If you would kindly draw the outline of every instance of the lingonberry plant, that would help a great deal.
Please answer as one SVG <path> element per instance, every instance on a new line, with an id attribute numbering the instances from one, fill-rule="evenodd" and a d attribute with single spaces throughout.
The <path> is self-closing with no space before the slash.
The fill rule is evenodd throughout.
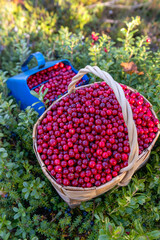
<path id="1" fill-rule="evenodd" d="M 45 8 L 33 7 L 32 1 L 9 1 L 4 1 L 5 6 L 0 8 L 1 35 L 0 40 L 0 116 L 0 155 L 0 239 L 11 240 L 25 239 L 36 240 L 56 240 L 60 239 L 65 240 L 71 239 L 78 240 L 113 239 L 160 239 L 159 232 L 160 209 L 159 205 L 160 191 L 159 163 L 160 149 L 158 140 L 153 150 L 146 166 L 141 169 L 133 176 L 129 186 L 116 188 L 101 196 L 82 204 L 79 208 L 70 209 L 64 201 L 60 198 L 42 172 L 33 152 L 32 143 L 32 129 L 39 116 L 31 107 L 22 112 L 13 98 L 8 93 L 5 82 L 7 78 L 20 72 L 20 66 L 31 52 L 40 51 L 50 60 L 66 58 L 70 60 L 77 70 L 88 65 L 97 65 L 102 69 L 109 72 L 115 80 L 136 89 L 152 103 L 156 114 L 160 117 L 159 80 L 160 51 L 152 52 L 150 48 L 151 44 L 147 41 L 147 37 L 141 36 L 138 32 L 130 34 L 130 32 L 139 28 L 139 19 L 130 22 L 130 30 L 123 24 L 123 30 L 118 33 L 119 39 L 114 42 L 108 34 L 95 33 L 99 38 L 94 41 L 91 36 L 92 32 L 89 25 L 85 26 L 89 35 L 84 32 L 72 33 L 65 27 L 60 27 L 61 21 L 70 23 L 70 29 L 82 27 L 88 18 L 86 18 L 88 11 L 79 11 L 80 7 L 78 5 L 78 13 L 66 3 L 68 16 L 70 16 L 70 21 L 66 18 L 65 9 L 59 8 L 60 1 L 54 1 L 57 5 L 57 12 L 48 12 Z M 143 75 L 138 75 L 136 69 L 126 71 L 121 67 L 121 63 L 129 63 L 134 62 L 139 72 L 143 72 Z M 88 169 L 85 177 L 90 178 L 90 169 L 97 169 L 94 161 L 90 160 Z M 95 152 L 102 153 L 104 147 L 104 142 L 100 141 Z M 139 119 L 148 123 L 147 118 L 138 117 L 135 121 L 139 130 Z M 89 144 L 94 140 L 92 136 L 88 136 L 89 139 L 83 139 L 85 145 L 87 140 Z M 68 134 L 76 134 L 77 127 L 73 127 Z M 148 132 L 138 134 L 150 136 L 142 140 L 144 144 L 146 139 L 151 137 Z M 154 128 L 152 122 L 150 126 L 144 126 L 142 130 Z M 97 155 L 107 160 L 107 154 Z M 99 119 L 102 120 L 104 116 L 100 116 L 96 126 L 99 128 Z M 71 148 L 72 142 L 68 141 L 66 145 Z M 64 159 L 61 167 L 65 168 L 66 163 Z M 114 137 L 110 144 L 114 149 Z M 70 172 L 69 179 L 73 178 L 74 173 Z M 128 147 L 127 138 L 123 143 Z M 71 165 L 73 161 L 69 162 L 72 158 L 66 161 Z M 59 167 L 59 158 L 55 162 Z M 94 114 L 94 107 L 89 110 Z M 100 164 L 97 171 L 101 171 L 101 164 Z M 83 149 L 89 147 L 82 144 Z M 66 166 L 72 170 L 74 166 Z M 115 159 L 122 153 L 118 152 Z M 78 174 L 79 168 L 80 164 L 76 169 Z M 103 177 L 102 183 L 107 179 Z M 132 99 L 131 105 L 135 106 Z M 107 109 L 109 114 L 112 109 Z M 97 81 L 93 77 L 92 82 Z M 116 173 L 120 167 L 116 167 Z M 107 175 L 111 174 L 108 169 Z M 51 143 L 54 144 L 54 137 Z M 118 148 L 123 147 L 119 144 Z M 111 170 L 116 166 L 113 165 Z M 112 160 L 112 164 L 116 162 Z"/>
<path id="2" fill-rule="evenodd" d="M 49 89 L 44 86 L 44 84 L 40 85 L 42 86 L 39 86 L 38 94 L 36 91 L 32 90 L 30 92 L 32 95 L 38 99 L 40 100 L 36 102 L 31 105 L 34 106 L 38 103 L 40 102 L 44 103 L 44 106 L 39 107 L 39 109 L 43 108 L 47 108 L 47 107 L 49 103 L 49 99 L 46 99 L 45 97 Z"/>

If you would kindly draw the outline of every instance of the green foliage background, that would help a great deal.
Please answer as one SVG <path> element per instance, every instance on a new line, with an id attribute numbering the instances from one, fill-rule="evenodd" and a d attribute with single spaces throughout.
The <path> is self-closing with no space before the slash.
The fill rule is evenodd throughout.
<path id="1" fill-rule="evenodd" d="M 0 170 L 0 190 L 5 193 L 0 198 L 0 239 L 24 240 L 53 240 L 64 239 L 87 240 L 96 239 L 103 240 L 126 239 L 135 240 L 160 239 L 160 206 L 159 202 L 160 196 L 160 165 L 159 161 L 160 147 L 158 140 L 151 154 L 148 164 L 136 173 L 128 186 L 114 189 L 91 201 L 84 203 L 78 208 L 71 210 L 64 201 L 60 198 L 42 172 L 32 149 L 32 128 L 38 117 L 37 113 L 29 107 L 25 111 L 21 111 L 13 98 L 8 93 L 6 82 L 8 77 L 19 73 L 21 65 L 31 52 L 39 51 L 43 53 L 46 60 L 68 58 L 77 70 L 88 65 L 97 65 L 102 69 L 109 72 L 115 80 L 135 88 L 150 101 L 159 117 L 160 101 L 160 68 L 160 51 L 151 51 L 150 46 L 146 41 L 146 37 L 141 34 L 144 21 L 137 17 L 131 19 L 125 23 L 121 29 L 116 31 L 115 37 L 103 30 L 104 26 L 98 25 L 97 19 L 103 14 L 103 9 L 92 9 L 92 15 L 86 6 L 88 4 L 93 4 L 97 1 L 54 1 L 54 5 L 50 5 L 50 1 L 40 1 L 40 3 L 28 1 L 1 1 L 0 16 L 0 91 Z M 120 63 L 134 61 L 139 71 L 143 71 L 144 75 L 139 76 L 135 74 L 129 75 L 122 70 Z M 94 43 L 90 35 L 94 29 L 99 37 L 98 41 Z M 92 82 L 98 79 L 92 76 Z M 36 65 L 33 60 L 31 66 Z M 100 31 L 95 30 L 99 27 Z"/>

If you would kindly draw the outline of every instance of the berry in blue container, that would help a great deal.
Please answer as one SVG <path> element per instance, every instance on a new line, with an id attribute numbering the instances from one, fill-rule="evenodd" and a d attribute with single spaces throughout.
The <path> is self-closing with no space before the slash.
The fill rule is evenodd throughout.
<path id="1" fill-rule="evenodd" d="M 41 52 L 37 52 L 30 55 L 27 60 L 23 63 L 21 69 L 22 69 L 22 73 L 12 77 L 7 80 L 7 85 L 10 90 L 12 95 L 15 97 L 17 102 L 20 102 L 21 109 L 25 109 L 27 106 L 31 106 L 41 115 L 45 110 L 45 106 L 48 106 L 61 95 L 66 94 L 68 86 L 72 79 L 78 72 L 71 64 L 67 59 L 58 60 L 54 61 L 46 62 Z M 37 61 L 38 65 L 37 67 L 30 69 L 27 66 L 33 57 L 35 57 Z M 79 82 L 77 85 L 78 86 L 84 85 L 89 83 L 89 78 L 85 75 Z M 44 94 L 43 102 L 39 100 L 35 96 L 40 94 L 40 92 Z"/>

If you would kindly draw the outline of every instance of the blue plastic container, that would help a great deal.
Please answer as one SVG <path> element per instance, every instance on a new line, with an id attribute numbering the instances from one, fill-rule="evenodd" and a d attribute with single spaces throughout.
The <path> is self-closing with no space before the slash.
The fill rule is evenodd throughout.
<path id="1" fill-rule="evenodd" d="M 37 52 L 30 55 L 27 60 L 23 63 L 21 67 L 22 73 L 12 77 L 7 80 L 7 85 L 11 92 L 11 95 L 13 95 L 18 103 L 20 102 L 20 105 L 21 109 L 25 109 L 28 106 L 32 106 L 32 104 L 40 100 L 37 99 L 37 98 L 32 95 L 31 96 L 30 90 L 27 84 L 27 79 L 32 75 L 38 72 L 53 66 L 58 63 L 62 62 L 67 65 L 71 66 L 73 72 L 78 73 L 78 72 L 71 64 L 67 59 L 57 60 L 55 61 L 45 62 L 44 56 L 39 52 Z M 40 102 L 33 106 L 33 108 L 41 115 L 45 110 L 44 103 Z M 29 69 L 27 65 L 33 57 L 35 57 L 37 61 L 38 65 L 37 67 L 30 69 Z M 78 85 L 81 86 L 79 85 L 84 85 L 89 83 L 89 79 L 86 74 L 82 79 L 83 80 L 81 84 Z M 45 81 L 40 84 L 36 86 L 37 87 L 48 81 Z M 44 107 L 40 109 L 39 110 L 40 107 Z M 36 87 L 31 88 L 33 89 Z"/>

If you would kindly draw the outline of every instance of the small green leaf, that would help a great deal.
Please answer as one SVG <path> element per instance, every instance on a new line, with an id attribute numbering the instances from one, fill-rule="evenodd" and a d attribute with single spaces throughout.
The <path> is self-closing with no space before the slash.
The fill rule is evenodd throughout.
<path id="1" fill-rule="evenodd" d="M 111 222 L 109 222 L 105 224 L 105 228 L 108 235 L 111 235 L 115 227 L 115 225 L 110 223 Z"/>
<path id="2" fill-rule="evenodd" d="M 25 211 L 24 213 L 23 211 L 22 216 L 25 217 L 26 215 Z"/>
<path id="3" fill-rule="evenodd" d="M 138 232 L 140 233 L 144 233 L 143 229 L 138 219 L 137 218 L 134 222 L 135 227 Z"/>
<path id="4" fill-rule="evenodd" d="M 27 192 L 29 190 L 27 188 L 23 188 L 22 191 L 23 192 Z"/>
<path id="5" fill-rule="evenodd" d="M 29 196 L 29 192 L 28 192 L 24 195 L 24 196 L 26 200 Z"/>
<path id="6" fill-rule="evenodd" d="M 42 106 L 38 108 L 39 110 L 46 107 Z"/>
<path id="7" fill-rule="evenodd" d="M 23 186 L 26 187 L 28 187 L 28 183 L 27 182 L 23 182 Z"/>
<path id="8" fill-rule="evenodd" d="M 156 230 L 154 231 L 153 231 L 149 233 L 147 233 L 147 237 L 149 237 L 149 239 L 160 239 L 160 230 Z"/>
<path id="9" fill-rule="evenodd" d="M 43 98 L 47 93 L 48 91 L 48 88 L 46 88 L 43 94 Z"/>
<path id="10" fill-rule="evenodd" d="M 94 216 L 97 220 L 101 220 L 100 219 L 99 215 L 95 213 Z"/>
<path id="11" fill-rule="evenodd" d="M 42 92 L 42 90 L 44 86 L 43 84 L 40 88 L 39 92 Z"/>
<path id="12" fill-rule="evenodd" d="M 14 207 L 13 210 L 16 212 L 18 212 L 18 208 Z"/>
<path id="13" fill-rule="evenodd" d="M 34 97 L 39 98 L 39 96 L 35 91 L 31 90 L 30 92 Z"/>
<path id="14" fill-rule="evenodd" d="M 124 228 L 120 226 L 118 226 L 114 231 L 114 235 L 121 236 L 124 232 Z"/>
<path id="15" fill-rule="evenodd" d="M 11 224 L 11 221 L 7 220 L 5 224 L 8 226 Z"/>
<path id="16" fill-rule="evenodd" d="M 14 215 L 14 219 L 16 219 L 20 217 L 20 213 L 18 213 Z"/>
<path id="17" fill-rule="evenodd" d="M 36 102 L 31 105 L 34 106 L 37 104 L 41 102 L 39 101 Z"/>
<path id="18" fill-rule="evenodd" d="M 109 239 L 111 238 L 106 235 L 102 235 L 98 237 L 100 238 L 97 240 L 111 240 Z"/>
<path id="19" fill-rule="evenodd" d="M 136 240 L 147 240 L 147 237 L 143 236 L 139 236 L 134 239 Z"/>

